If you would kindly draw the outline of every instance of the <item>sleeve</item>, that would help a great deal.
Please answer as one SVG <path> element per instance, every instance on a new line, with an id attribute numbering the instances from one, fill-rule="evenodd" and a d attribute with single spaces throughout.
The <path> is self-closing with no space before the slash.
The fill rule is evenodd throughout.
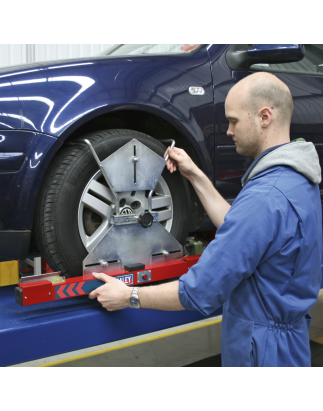
<path id="1" fill-rule="evenodd" d="M 257 197 L 245 194 L 238 197 L 226 216 L 224 222 L 218 229 L 214 240 L 207 246 L 197 264 L 190 268 L 190 270 L 179 279 L 179 296 L 182 306 L 189 310 L 197 310 L 205 315 L 209 315 L 224 304 L 233 290 L 238 286 L 240 282 L 252 275 L 259 264 L 281 249 L 284 242 L 286 228 L 283 214 L 277 204 L 267 195 Z"/>

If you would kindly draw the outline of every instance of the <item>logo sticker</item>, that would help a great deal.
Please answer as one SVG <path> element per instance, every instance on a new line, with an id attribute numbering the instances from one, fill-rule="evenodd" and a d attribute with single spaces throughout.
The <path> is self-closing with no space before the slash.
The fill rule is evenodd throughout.
<path id="1" fill-rule="evenodd" d="M 122 210 L 120 214 L 123 215 L 127 215 L 132 214 L 134 213 L 132 208 L 129 206 L 125 206 Z"/>
<path id="2" fill-rule="evenodd" d="M 133 273 L 129 273 L 129 274 L 113 277 L 122 281 L 127 285 L 133 285 L 134 283 L 134 275 Z"/>

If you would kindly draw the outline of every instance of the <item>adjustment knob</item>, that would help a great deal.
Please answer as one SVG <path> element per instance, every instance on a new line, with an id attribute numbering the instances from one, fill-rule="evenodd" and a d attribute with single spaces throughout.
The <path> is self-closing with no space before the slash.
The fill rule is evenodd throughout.
<path id="1" fill-rule="evenodd" d="M 153 216 L 152 214 L 148 212 L 145 212 L 139 215 L 139 219 L 138 221 L 140 225 L 144 228 L 147 228 L 151 226 L 153 222 Z"/>

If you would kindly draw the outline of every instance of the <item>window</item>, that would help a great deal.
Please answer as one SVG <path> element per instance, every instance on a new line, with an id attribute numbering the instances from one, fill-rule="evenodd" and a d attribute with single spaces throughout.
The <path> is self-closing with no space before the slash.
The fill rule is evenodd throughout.
<path id="1" fill-rule="evenodd" d="M 132 55 L 155 54 L 185 54 L 190 53 L 199 49 L 205 45 L 199 44 L 119 44 L 111 47 L 99 54 L 102 56 L 106 55 L 121 56 Z"/>

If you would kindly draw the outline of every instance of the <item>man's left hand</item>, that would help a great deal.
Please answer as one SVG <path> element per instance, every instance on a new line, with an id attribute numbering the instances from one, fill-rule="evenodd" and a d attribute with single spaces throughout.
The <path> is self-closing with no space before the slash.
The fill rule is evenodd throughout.
<path id="1" fill-rule="evenodd" d="M 122 309 L 130 306 L 129 300 L 131 296 L 132 288 L 124 284 L 124 282 L 102 273 L 91 273 L 94 277 L 107 283 L 99 287 L 93 291 L 89 294 L 89 298 L 92 299 L 97 298 L 101 305 L 109 311 L 113 311 Z"/>

